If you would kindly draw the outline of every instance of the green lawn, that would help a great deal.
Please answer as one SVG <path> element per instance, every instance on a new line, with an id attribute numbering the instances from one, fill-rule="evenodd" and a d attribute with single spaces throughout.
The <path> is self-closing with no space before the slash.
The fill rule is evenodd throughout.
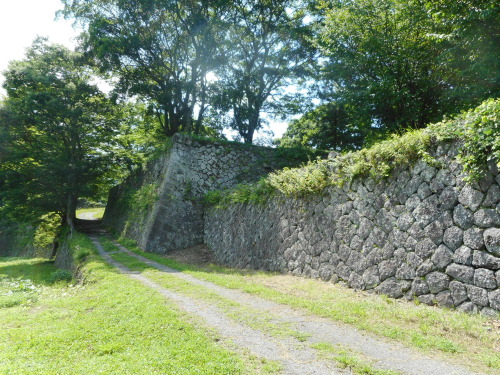
<path id="1" fill-rule="evenodd" d="M 98 257 L 87 237 L 75 233 L 72 246 L 80 252 L 88 254 L 81 273 L 86 283 L 74 285 L 61 282 L 51 285 L 50 278 L 55 269 L 51 263 L 41 259 L 0 259 L 0 273 L 2 280 L 16 280 L 24 282 L 34 297 L 13 305 L 0 307 L 0 319 L 2 326 L 0 333 L 0 374 L 222 374 L 259 373 L 266 372 L 266 365 L 244 354 L 237 354 L 221 343 L 215 333 L 204 327 L 202 323 L 180 312 L 174 304 L 168 301 L 156 292 L 117 272 Z M 0 284 L 0 295 L 17 293 L 9 282 Z"/>

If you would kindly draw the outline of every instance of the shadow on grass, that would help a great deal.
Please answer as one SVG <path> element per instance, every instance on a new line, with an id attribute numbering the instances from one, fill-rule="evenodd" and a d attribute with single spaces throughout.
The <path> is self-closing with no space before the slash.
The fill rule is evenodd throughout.
<path id="1" fill-rule="evenodd" d="M 0 258 L 0 278 L 5 277 L 16 279 L 16 278 L 27 279 L 31 280 L 36 285 L 49 285 L 52 283 L 51 274 L 58 269 L 54 264 L 54 261 L 45 259 L 10 258 Z"/>

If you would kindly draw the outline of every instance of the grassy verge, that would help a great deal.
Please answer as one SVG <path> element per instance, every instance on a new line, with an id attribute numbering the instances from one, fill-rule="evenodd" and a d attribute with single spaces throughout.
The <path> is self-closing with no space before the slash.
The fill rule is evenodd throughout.
<path id="1" fill-rule="evenodd" d="M 258 309 L 246 307 L 238 303 L 222 297 L 218 294 L 204 287 L 196 285 L 156 269 L 125 253 L 115 253 L 118 248 L 108 239 L 102 237 L 101 242 L 106 251 L 112 252 L 111 257 L 133 271 L 137 271 L 166 288 L 194 298 L 203 300 L 218 307 L 229 317 L 245 324 L 254 329 L 259 330 L 275 337 L 291 337 L 301 342 L 306 342 L 308 335 L 292 329 L 289 324 L 276 322 L 275 318 L 270 314 Z M 334 346 L 322 345 L 311 345 L 312 348 L 319 350 L 323 358 L 334 362 L 342 368 L 349 368 L 354 375 L 396 375 L 398 372 L 377 368 L 366 358 L 361 354 L 340 345 Z M 335 353 L 330 349 L 335 347 Z"/>
<path id="2" fill-rule="evenodd" d="M 101 220 L 103 217 L 105 209 L 105 207 L 92 207 L 90 208 L 86 208 L 78 209 L 76 213 L 77 218 L 78 218 L 82 215 L 80 214 L 88 213 L 92 214 L 92 218 L 96 220 Z"/>
<path id="3" fill-rule="evenodd" d="M 161 256 L 141 251 L 129 241 L 121 241 L 129 249 L 145 257 L 224 287 L 241 290 L 277 302 L 301 309 L 313 314 L 352 325 L 360 329 L 393 339 L 423 351 L 437 353 L 452 360 L 493 374 L 500 369 L 499 336 L 498 327 L 490 320 L 479 315 L 469 315 L 461 312 L 414 304 L 361 292 L 317 280 L 300 278 L 258 271 L 238 270 L 211 265 L 202 268 L 177 262 Z"/>
<path id="4" fill-rule="evenodd" d="M 218 343 L 219 338 L 201 324 L 178 311 L 176 307 L 156 292 L 118 273 L 96 256 L 90 240 L 82 235 L 73 235 L 72 247 L 88 254 L 82 267 L 83 276 L 86 281 L 84 285 L 50 285 L 48 278 L 51 273 L 45 270 L 38 272 L 36 268 L 45 268 L 42 262 L 23 260 L 3 260 L 2 266 L 18 274 L 26 272 L 39 276 L 32 282 L 38 290 L 38 298 L 16 306 L 0 308 L 0 319 L 2 326 L 0 333 L 0 352 L 2 356 L 0 363 L 0 374 L 79 374 L 100 372 L 107 374 L 220 374 L 261 373 L 266 365 L 255 359 L 233 353 Z"/>

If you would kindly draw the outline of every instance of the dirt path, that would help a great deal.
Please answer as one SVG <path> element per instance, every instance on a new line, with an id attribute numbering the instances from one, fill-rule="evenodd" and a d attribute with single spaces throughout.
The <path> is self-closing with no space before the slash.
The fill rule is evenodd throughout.
<path id="1" fill-rule="evenodd" d="M 304 344 L 293 338 L 277 339 L 234 320 L 230 318 L 218 308 L 203 301 L 184 296 L 164 288 L 140 274 L 132 272 L 121 264 L 113 260 L 103 249 L 96 235 L 91 238 L 102 256 L 121 271 L 138 280 L 173 300 L 186 312 L 201 317 L 206 323 L 219 331 L 221 335 L 231 339 L 239 346 L 250 350 L 253 354 L 271 360 L 278 361 L 282 364 L 285 374 L 346 374 L 351 373 L 337 368 L 330 362 L 326 362 L 317 358 L 315 351 L 308 345 L 320 342 L 346 346 L 365 355 L 376 363 L 377 367 L 399 371 L 404 374 L 425 375 L 470 375 L 475 374 L 468 370 L 443 361 L 420 354 L 399 344 L 370 336 L 346 325 L 338 325 L 329 320 L 299 312 L 287 306 L 273 302 L 236 290 L 224 288 L 209 282 L 201 280 L 155 262 L 131 252 L 115 242 L 121 251 L 160 271 L 165 272 L 191 283 L 208 289 L 231 301 L 270 314 L 276 323 L 283 324 L 308 336 L 307 342 Z"/>

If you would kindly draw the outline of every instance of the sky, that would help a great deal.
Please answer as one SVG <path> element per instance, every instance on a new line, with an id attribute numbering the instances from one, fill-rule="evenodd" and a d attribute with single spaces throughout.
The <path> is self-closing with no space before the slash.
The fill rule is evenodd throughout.
<path id="1" fill-rule="evenodd" d="M 48 37 L 50 42 L 62 44 L 73 49 L 75 45 L 74 39 L 80 32 L 72 28 L 72 22 L 61 19 L 56 21 L 55 16 L 56 11 L 62 9 L 63 6 L 60 0 L 0 0 L 0 73 L 7 69 L 9 61 L 23 59 L 26 50 L 38 35 Z M 0 96 L 6 95 L 4 89 L 0 88 Z M 3 73 L 0 77 L 0 87 L 3 82 Z"/>
<path id="2" fill-rule="evenodd" d="M 72 27 L 72 21 L 61 19 L 56 20 L 55 13 L 64 7 L 60 0 L 0 0 L 0 97 L 5 96 L 5 91 L 1 86 L 4 81 L 2 72 L 7 69 L 9 61 L 23 59 L 27 48 L 31 45 L 34 39 L 38 36 L 48 37 L 50 42 L 62 44 L 72 49 L 76 46 L 75 39 L 81 30 L 77 30 Z M 278 122 L 271 122 L 271 129 L 274 133 L 274 137 L 280 137 L 286 129 L 286 124 Z"/>

